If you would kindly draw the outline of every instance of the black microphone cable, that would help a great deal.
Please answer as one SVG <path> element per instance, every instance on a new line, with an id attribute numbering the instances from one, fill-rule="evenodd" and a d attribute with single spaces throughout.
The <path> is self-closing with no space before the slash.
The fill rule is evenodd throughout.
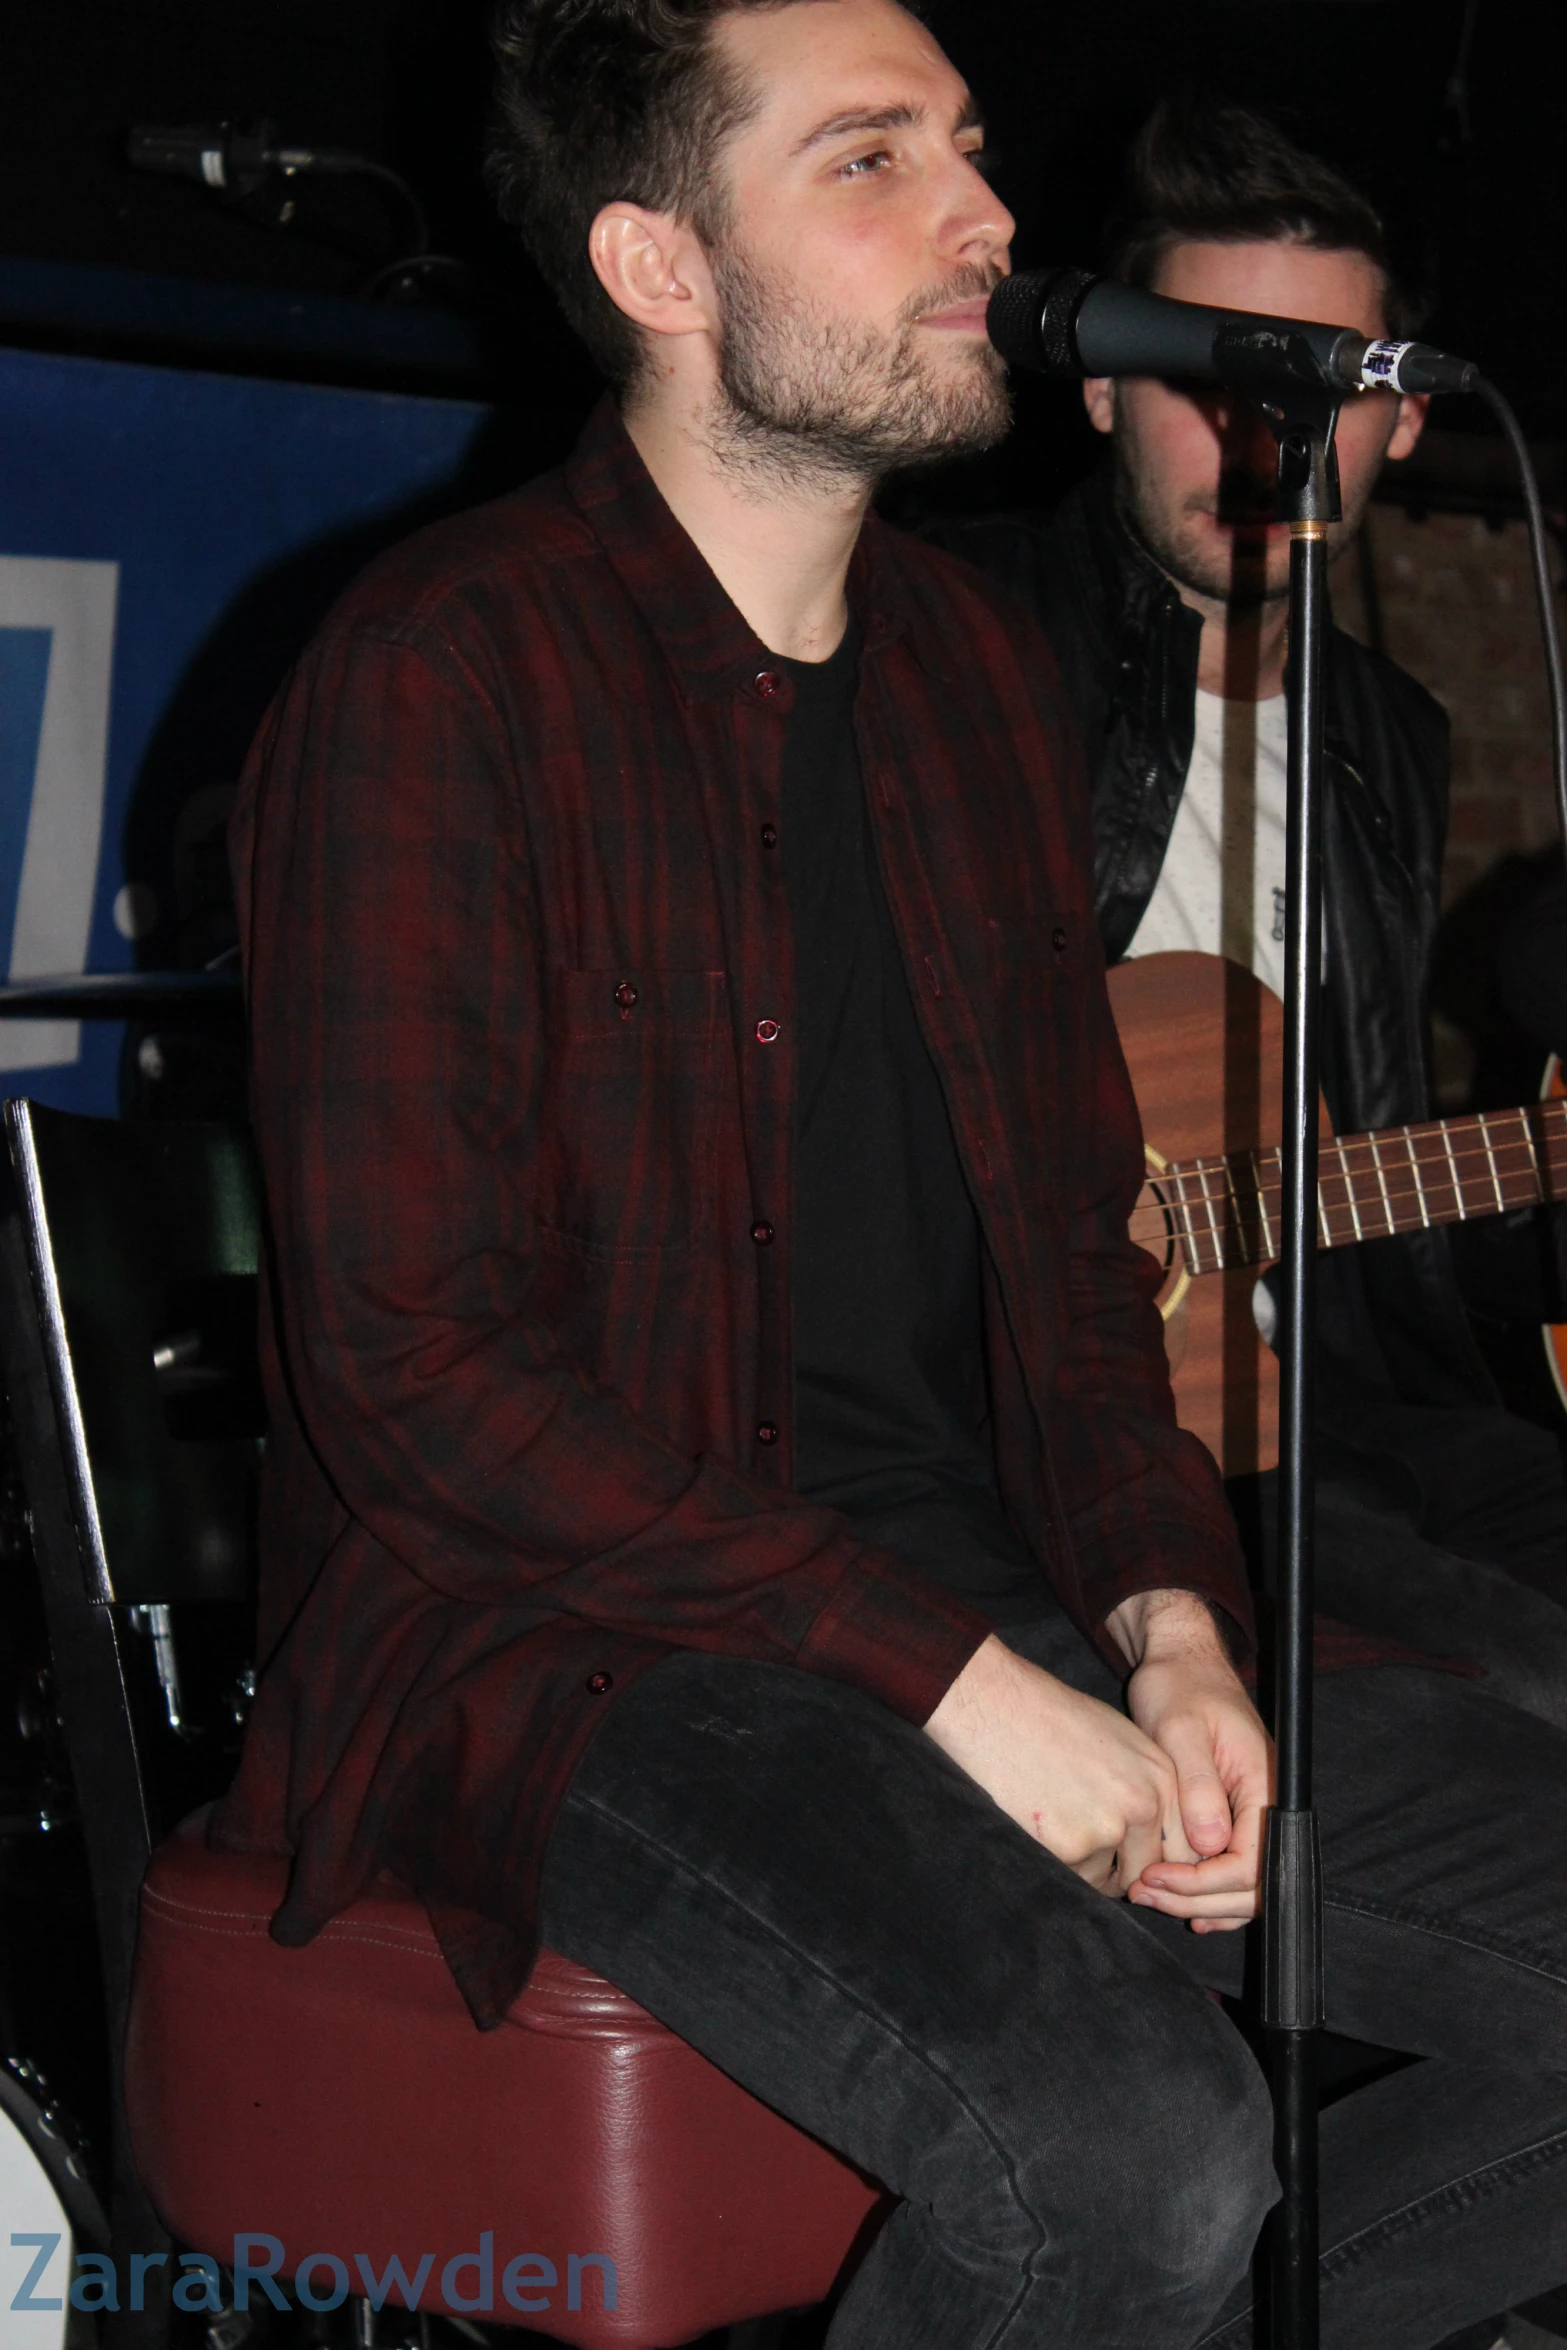
<path id="1" fill-rule="evenodd" d="M 372 272 L 359 289 L 360 298 L 374 300 L 395 283 L 442 275 L 466 280 L 469 267 L 454 256 L 431 252 L 429 224 L 421 200 L 409 182 L 389 166 L 354 151 L 330 147 L 277 144 L 274 126 L 266 120 L 249 126 L 226 122 L 177 126 L 133 125 L 128 135 L 127 158 L 133 168 L 146 172 L 194 179 L 231 204 L 257 193 L 270 180 L 289 181 L 306 176 L 367 179 L 390 191 L 405 210 L 412 239 L 409 249 Z"/>
<path id="2" fill-rule="evenodd" d="M 1493 411 L 1511 447 L 1520 476 L 1530 540 L 1532 566 L 1544 652 L 1550 703 L 1553 775 L 1563 849 L 1567 856 L 1567 687 L 1564 683 L 1562 646 L 1555 604 L 1546 522 L 1531 452 L 1513 409 L 1498 387 L 1485 376 L 1477 376 L 1469 388 Z"/>

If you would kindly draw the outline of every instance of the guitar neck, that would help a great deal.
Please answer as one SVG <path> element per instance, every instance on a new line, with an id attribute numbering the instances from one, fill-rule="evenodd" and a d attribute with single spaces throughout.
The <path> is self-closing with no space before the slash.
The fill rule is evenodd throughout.
<path id="1" fill-rule="evenodd" d="M 1552 1100 L 1513 1109 L 1320 1141 L 1317 1240 L 1325 1249 L 1430 1226 L 1493 1216 L 1567 1197 L 1567 1102 Z M 1282 1175 L 1277 1148 L 1172 1163 L 1155 1181 L 1194 1274 L 1274 1262 L 1281 1254 Z"/>

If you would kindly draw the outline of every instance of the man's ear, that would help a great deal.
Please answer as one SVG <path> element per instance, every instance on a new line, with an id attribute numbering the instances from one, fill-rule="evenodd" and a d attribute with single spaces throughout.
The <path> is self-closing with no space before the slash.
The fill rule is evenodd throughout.
<path id="1" fill-rule="evenodd" d="M 1430 403 L 1429 395 L 1403 394 L 1400 399 L 1398 415 L 1385 452 L 1387 460 L 1395 462 L 1411 455 L 1426 425 Z"/>
<path id="2" fill-rule="evenodd" d="M 1115 382 L 1113 378 L 1085 378 L 1082 389 L 1085 408 L 1090 421 L 1096 430 L 1107 435 L 1113 431 L 1115 418 Z"/>
<path id="3" fill-rule="evenodd" d="M 589 255 L 595 271 L 614 304 L 640 328 L 657 335 L 687 335 L 715 326 L 717 312 L 709 268 L 700 243 L 689 227 L 668 214 L 655 212 L 625 201 L 615 201 L 598 212 L 589 231 Z"/>

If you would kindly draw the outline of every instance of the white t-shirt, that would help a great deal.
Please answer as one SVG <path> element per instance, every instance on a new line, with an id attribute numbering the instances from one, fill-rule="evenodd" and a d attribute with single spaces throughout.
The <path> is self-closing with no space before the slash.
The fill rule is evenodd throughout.
<path id="1" fill-rule="evenodd" d="M 1280 997 L 1284 994 L 1287 706 L 1283 695 L 1258 702 L 1231 701 L 1199 689 L 1192 759 L 1156 887 L 1127 951 L 1131 958 L 1174 949 L 1221 954 L 1249 968 Z"/>

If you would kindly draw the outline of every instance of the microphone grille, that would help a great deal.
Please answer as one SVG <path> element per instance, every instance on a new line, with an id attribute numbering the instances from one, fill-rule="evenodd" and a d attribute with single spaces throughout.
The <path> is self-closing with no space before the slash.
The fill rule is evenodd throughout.
<path id="1" fill-rule="evenodd" d="M 996 287 L 987 305 L 987 330 L 994 345 L 1010 363 L 1024 365 L 1054 376 L 1079 377 L 1085 372 L 1076 350 L 1073 330 L 1077 308 L 1084 292 L 1095 282 L 1093 274 L 1076 268 L 1060 268 L 1012 274 Z"/>

